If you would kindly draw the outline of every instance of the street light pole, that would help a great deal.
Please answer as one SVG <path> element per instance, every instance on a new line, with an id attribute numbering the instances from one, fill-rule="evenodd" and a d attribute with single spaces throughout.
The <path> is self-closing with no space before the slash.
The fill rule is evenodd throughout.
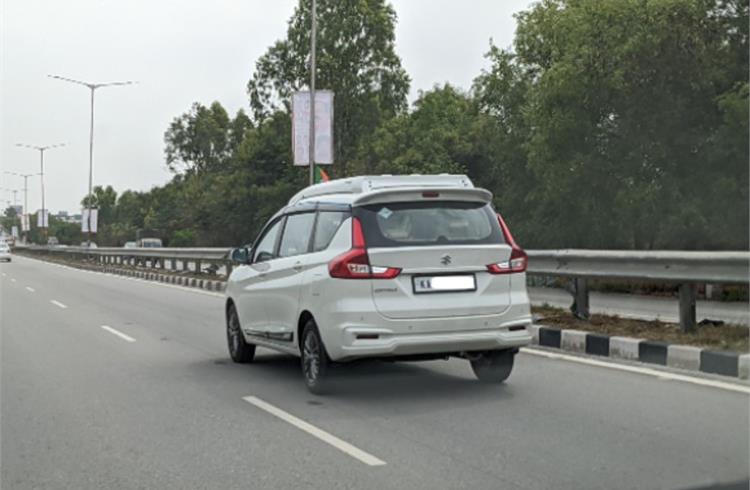
<path id="1" fill-rule="evenodd" d="M 310 112 L 309 157 L 309 177 L 310 185 L 313 185 L 315 181 L 315 96 L 316 62 L 316 0 L 311 0 L 311 42 L 310 65 Z"/>
<path id="2" fill-rule="evenodd" d="M 15 146 L 33 149 L 40 152 L 40 158 L 41 202 L 42 206 L 41 213 L 41 219 L 43 234 L 46 238 L 48 223 L 46 217 L 45 197 L 44 188 L 44 152 L 50 149 L 65 146 L 64 143 L 54 145 L 42 146 L 37 146 L 22 144 L 19 143 Z"/>
<path id="3" fill-rule="evenodd" d="M 27 183 L 29 178 L 39 174 L 21 174 L 19 173 L 7 171 L 3 173 L 23 177 L 24 181 L 23 191 L 24 193 L 24 204 L 22 216 L 24 215 L 28 217 L 28 187 Z M 28 230 L 23 230 L 24 236 L 24 241 L 27 241 Z M 22 228 L 26 228 L 23 225 Z"/>
<path id="4" fill-rule="evenodd" d="M 89 152 L 89 173 L 87 203 L 87 242 L 91 244 L 91 213 L 93 198 L 93 155 L 94 133 L 94 98 L 96 89 L 109 86 L 131 85 L 138 82 L 132 81 L 123 81 L 103 83 L 90 83 L 78 80 L 63 77 L 55 75 L 48 75 L 49 78 L 56 79 L 85 86 L 90 89 L 90 129 Z"/>

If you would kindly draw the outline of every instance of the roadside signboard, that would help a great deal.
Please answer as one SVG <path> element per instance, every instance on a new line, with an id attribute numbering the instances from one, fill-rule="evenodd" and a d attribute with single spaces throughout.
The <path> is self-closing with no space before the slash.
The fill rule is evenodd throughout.
<path id="1" fill-rule="evenodd" d="M 24 213 L 21 217 L 21 221 L 22 231 L 25 232 L 29 231 L 30 229 L 29 219 L 29 215 Z"/>
<path id="2" fill-rule="evenodd" d="M 91 233 L 97 233 L 98 222 L 98 209 L 92 207 L 91 212 L 91 218 L 90 223 L 91 229 Z M 89 209 L 83 209 L 82 212 L 81 230 L 85 233 L 89 232 Z"/>
<path id="3" fill-rule="evenodd" d="M 333 164 L 333 92 L 326 90 L 315 90 L 315 154 L 314 159 L 316 164 Z M 310 118 L 310 91 L 301 91 L 293 94 L 292 103 L 292 139 L 294 166 L 309 166 Z"/>
<path id="4" fill-rule="evenodd" d="M 48 210 L 44 210 L 44 211 L 41 210 L 37 212 L 37 227 L 40 228 L 48 228 L 49 222 L 49 214 Z"/>
<path id="5" fill-rule="evenodd" d="M 17 226 L 12 226 L 11 233 L 14 238 L 18 238 L 19 235 L 18 228 Z"/>

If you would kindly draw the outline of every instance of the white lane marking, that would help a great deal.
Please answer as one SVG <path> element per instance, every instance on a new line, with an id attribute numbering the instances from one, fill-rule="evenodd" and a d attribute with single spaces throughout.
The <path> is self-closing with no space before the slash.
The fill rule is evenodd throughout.
<path id="1" fill-rule="evenodd" d="M 6 275 L 8 274 L 3 272 L 2 275 L 4 277 L 8 276 Z"/>
<path id="2" fill-rule="evenodd" d="M 16 281 L 16 279 L 15 278 L 11 278 L 11 280 L 14 284 Z"/>
<path id="3" fill-rule="evenodd" d="M 387 463 L 374 456 L 342 440 L 337 437 L 314 426 L 277 407 L 266 402 L 254 396 L 247 396 L 242 398 L 249 403 L 279 418 L 317 438 L 369 466 L 381 466 Z"/>
<path id="4" fill-rule="evenodd" d="M 25 289 L 30 292 L 35 292 L 35 289 L 31 287 L 27 286 L 26 285 Z"/>
<path id="5" fill-rule="evenodd" d="M 170 288 L 188 292 L 206 295 L 216 297 L 223 298 L 226 296 L 221 293 L 204 290 L 189 286 L 182 286 L 175 284 L 162 283 L 157 281 L 102 272 L 86 270 L 68 266 L 56 263 L 28 257 L 23 257 L 26 259 L 69 270 L 81 273 L 101 275 L 118 279 L 134 281 L 157 286 Z"/>
<path id="6" fill-rule="evenodd" d="M 66 305 L 62 303 L 55 300 L 52 300 L 49 302 L 63 309 L 66 309 L 67 307 Z"/>
<path id="7" fill-rule="evenodd" d="M 137 341 L 133 338 L 113 328 L 106 325 L 102 325 L 100 328 L 113 334 L 119 337 L 128 342 L 134 342 Z"/>
<path id="8" fill-rule="evenodd" d="M 680 381 L 688 383 L 742 393 L 746 394 L 750 394 L 750 386 L 743 385 L 715 380 L 701 378 L 661 371 L 654 369 L 610 362 L 601 361 L 593 359 L 549 352 L 530 348 L 520 348 L 521 352 L 528 354 L 555 359 L 618 370 L 639 374 L 654 376 L 661 380 Z"/>

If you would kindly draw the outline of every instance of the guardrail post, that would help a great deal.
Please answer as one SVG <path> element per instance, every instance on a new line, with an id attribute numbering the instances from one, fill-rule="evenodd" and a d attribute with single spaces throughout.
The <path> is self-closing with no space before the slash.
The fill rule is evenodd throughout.
<path id="1" fill-rule="evenodd" d="M 590 318 L 589 299 L 589 291 L 587 281 L 587 279 L 582 277 L 574 278 L 574 301 L 571 307 L 571 311 L 577 318 L 586 320 Z"/>
<path id="2" fill-rule="evenodd" d="M 177 269 L 177 262 L 176 258 L 172 258 L 171 260 L 170 258 L 170 269 L 174 271 L 175 270 Z"/>
<path id="3" fill-rule="evenodd" d="M 679 318 L 681 330 L 685 332 L 695 331 L 696 327 L 696 285 L 692 283 L 684 283 L 679 285 Z"/>
<path id="4" fill-rule="evenodd" d="M 185 272 L 189 271 L 189 265 L 187 260 L 183 259 L 182 262 L 182 270 Z"/>
<path id="5" fill-rule="evenodd" d="M 195 263 L 195 273 L 197 274 L 201 274 L 201 262 L 200 260 L 196 260 Z"/>

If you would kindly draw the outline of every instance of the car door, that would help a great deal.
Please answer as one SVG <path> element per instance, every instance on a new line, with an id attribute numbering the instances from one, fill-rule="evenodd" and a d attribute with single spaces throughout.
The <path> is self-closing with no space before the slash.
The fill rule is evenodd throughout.
<path id="1" fill-rule="evenodd" d="M 267 330 L 269 337 L 274 337 L 280 340 L 292 340 L 296 329 L 299 310 L 300 290 L 304 269 L 304 258 L 309 254 L 312 232 L 316 214 L 312 211 L 288 214 L 286 218 L 278 249 L 278 257 L 269 262 L 269 268 L 264 285 L 267 301 L 265 305 L 268 316 L 268 323 Z"/>
<path id="2" fill-rule="evenodd" d="M 263 336 L 268 327 L 268 315 L 265 306 L 269 299 L 269 293 L 266 288 L 268 273 L 276 257 L 278 242 L 283 222 L 283 218 L 278 218 L 268 224 L 262 233 L 253 249 L 249 265 L 238 267 L 234 274 L 239 290 L 237 300 L 238 312 L 243 330 L 246 334 Z"/>

